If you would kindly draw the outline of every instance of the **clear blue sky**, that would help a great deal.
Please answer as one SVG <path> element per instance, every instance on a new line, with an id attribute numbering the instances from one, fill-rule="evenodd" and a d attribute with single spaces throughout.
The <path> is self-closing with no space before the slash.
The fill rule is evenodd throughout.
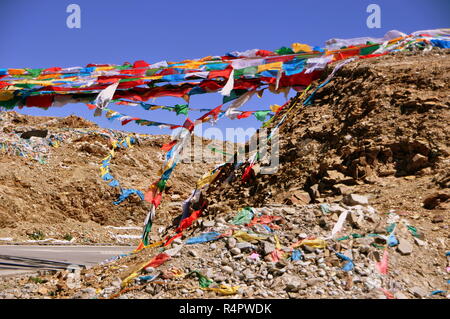
<path id="1" fill-rule="evenodd" d="M 62 67 L 83 66 L 89 63 L 103 63 L 119 64 L 141 60 L 151 63 L 163 60 L 176 61 L 191 58 L 199 58 L 209 55 L 221 55 L 234 50 L 241 51 L 254 48 L 272 50 L 297 42 L 323 46 L 326 40 L 334 37 L 345 38 L 365 36 L 382 37 L 386 31 L 395 29 L 408 33 L 418 30 L 449 27 L 450 0 L 329 0 L 314 1 L 294 0 L 259 1 L 241 0 L 216 1 L 208 0 L 177 1 L 133 0 L 120 1 L 102 0 L 41 0 L 37 1 L 23 0 L 0 0 L 0 68 L 27 67 L 31 68 L 57 66 Z M 46 111 L 35 108 L 22 109 L 21 113 L 52 116 L 80 115 L 105 127 L 152 134 L 169 134 L 170 130 L 142 127 L 131 123 L 125 126 L 97 117 L 82 104 L 73 104 L 60 108 L 52 108 Z M 182 123 L 185 117 L 166 111 L 146 111 L 137 107 L 115 106 L 113 108 L 126 114 L 153 120 Z M 283 104 L 286 99 L 281 95 L 273 95 L 267 92 L 263 99 L 253 98 L 242 110 L 267 109 L 271 103 Z M 66 8 L 71 2 L 81 6 L 81 29 L 69 29 L 66 25 Z M 366 25 L 366 8 L 371 2 L 381 6 L 381 29 L 369 29 Z M 213 108 L 221 104 L 221 96 L 217 94 L 195 95 L 191 100 L 191 107 Z M 241 120 L 222 119 L 216 127 L 259 127 L 261 123 L 253 117 Z M 171 98 L 159 98 L 156 103 L 173 105 L 184 100 Z M 194 120 L 202 114 L 192 111 L 188 116 Z"/>

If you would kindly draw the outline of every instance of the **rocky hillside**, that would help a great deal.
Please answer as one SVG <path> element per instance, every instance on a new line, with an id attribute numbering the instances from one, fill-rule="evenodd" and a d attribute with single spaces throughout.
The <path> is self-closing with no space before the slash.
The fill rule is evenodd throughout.
<path id="1" fill-rule="evenodd" d="M 0 238 L 9 239 L 6 243 L 33 240 L 64 240 L 64 238 L 74 238 L 73 242 L 86 244 L 117 242 L 114 236 L 122 233 L 111 234 L 111 229 L 103 226 L 141 226 L 149 208 L 149 204 L 133 194 L 118 205 L 113 204 L 118 200 L 120 193 L 119 187 L 110 187 L 107 181 L 102 180 L 99 168 L 103 159 L 108 155 L 112 145 L 112 140 L 118 140 L 129 135 L 124 132 L 103 129 L 92 123 L 76 116 L 61 118 L 27 116 L 13 112 L 2 112 L 0 118 Z M 165 153 L 160 147 L 170 141 L 170 136 L 156 136 L 131 134 L 138 142 L 130 148 L 119 148 L 111 161 L 110 172 L 120 183 L 121 188 L 136 189 L 144 192 L 159 176 Z M 168 188 L 161 208 L 158 222 L 165 223 L 179 213 L 174 206 L 190 194 L 191 186 L 206 170 L 223 161 L 221 153 L 212 153 L 209 147 L 222 147 L 217 141 L 201 140 L 204 145 L 203 162 L 197 163 L 187 163 L 190 155 L 186 154 L 186 161 L 178 166 L 172 177 L 173 182 Z M 38 131 L 45 131 L 45 137 L 37 136 L 21 138 L 22 134 L 38 135 Z M 139 230 L 132 236 L 139 237 Z M 132 244 L 139 240 L 134 238 Z"/>

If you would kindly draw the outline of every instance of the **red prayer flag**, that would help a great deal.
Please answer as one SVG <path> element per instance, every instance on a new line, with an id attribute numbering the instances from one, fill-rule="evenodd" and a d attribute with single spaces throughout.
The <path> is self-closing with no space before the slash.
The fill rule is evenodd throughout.
<path id="1" fill-rule="evenodd" d="M 133 118 L 124 120 L 120 123 L 123 125 L 125 125 L 134 120 L 139 120 L 140 118 L 135 117 Z"/>
<path id="2" fill-rule="evenodd" d="M 186 218 L 181 221 L 179 226 L 176 230 L 176 232 L 181 232 L 192 224 L 194 220 L 198 219 L 201 214 L 201 210 L 196 210 L 198 211 L 194 211 L 190 216 Z"/>
<path id="3" fill-rule="evenodd" d="M 208 117 L 209 116 L 211 115 L 215 118 L 213 119 L 217 119 L 217 118 L 220 113 L 222 105 L 219 105 L 219 106 L 213 109 L 199 118 L 198 120 L 202 121 Z"/>
<path id="4" fill-rule="evenodd" d="M 192 131 L 194 127 L 194 123 L 188 118 L 188 120 L 187 118 L 183 125 L 183 127 L 189 130 L 190 131 Z"/>
<path id="5" fill-rule="evenodd" d="M 170 255 L 169 255 L 165 253 L 160 253 L 151 259 L 151 261 L 146 265 L 142 268 L 152 267 L 155 268 L 159 266 L 171 258 Z"/>
<path id="6" fill-rule="evenodd" d="M 174 140 L 169 143 L 165 144 L 160 148 L 163 150 L 167 152 L 171 150 L 173 147 L 178 141 L 179 140 Z"/>
<path id="7" fill-rule="evenodd" d="M 54 96 L 52 95 L 37 95 L 35 96 L 30 96 L 26 98 L 26 102 L 25 105 L 28 106 L 45 107 L 49 107 L 52 105 Z"/>
<path id="8" fill-rule="evenodd" d="M 248 111 L 244 112 L 241 113 L 241 114 L 236 117 L 239 119 L 246 118 L 250 116 L 252 116 L 250 115 L 254 112 Z"/>
<path id="9" fill-rule="evenodd" d="M 232 69 L 231 67 L 227 67 L 226 69 L 222 70 L 216 70 L 210 71 L 208 75 L 208 79 L 214 79 L 212 78 L 222 77 L 226 79 L 228 79 L 231 73 Z"/>
<path id="10" fill-rule="evenodd" d="M 174 240 L 177 238 L 182 236 L 182 233 L 181 232 L 168 239 L 166 243 L 163 245 L 166 246 L 170 245 L 173 241 Z"/>
<path id="11" fill-rule="evenodd" d="M 143 60 L 139 60 L 135 62 L 134 61 L 133 68 L 142 68 L 147 67 L 151 64 L 149 64 Z"/>
<path id="12" fill-rule="evenodd" d="M 243 175 L 242 176 L 242 181 L 245 182 L 249 179 L 253 171 L 252 168 L 255 165 L 253 164 L 249 165 L 245 170 Z"/>
<path id="13" fill-rule="evenodd" d="M 257 56 L 259 56 L 263 57 L 275 55 L 275 53 L 267 50 L 258 50 L 256 53 Z"/>

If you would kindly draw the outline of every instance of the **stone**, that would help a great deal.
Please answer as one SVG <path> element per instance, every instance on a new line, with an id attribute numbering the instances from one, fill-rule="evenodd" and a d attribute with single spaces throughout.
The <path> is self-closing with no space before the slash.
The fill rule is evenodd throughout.
<path id="1" fill-rule="evenodd" d="M 226 224 L 227 223 L 225 219 L 222 217 L 218 217 L 216 220 L 217 223 Z"/>
<path id="2" fill-rule="evenodd" d="M 204 220 L 203 220 L 202 224 L 203 228 L 208 228 L 213 227 L 215 226 L 215 222 L 214 221 Z"/>
<path id="3" fill-rule="evenodd" d="M 298 191 L 294 191 L 291 193 L 292 195 L 290 198 L 293 204 L 306 205 L 310 203 L 311 202 L 311 198 L 308 192 L 297 190 Z"/>
<path id="4" fill-rule="evenodd" d="M 183 242 L 183 240 L 182 239 L 178 237 L 179 238 L 176 238 L 172 241 L 177 244 L 182 244 Z"/>
<path id="5" fill-rule="evenodd" d="M 328 170 L 327 172 L 329 179 L 334 181 L 336 182 L 344 179 L 345 177 L 345 175 L 335 170 Z"/>
<path id="6" fill-rule="evenodd" d="M 433 223 L 440 223 L 444 222 L 444 217 L 441 215 L 435 215 L 432 220 Z"/>
<path id="7" fill-rule="evenodd" d="M 344 197 L 344 203 L 351 206 L 358 205 L 369 205 L 368 198 L 365 196 L 354 194 L 349 194 Z"/>
<path id="8" fill-rule="evenodd" d="M 73 289 L 78 288 L 81 286 L 79 274 L 75 273 L 70 273 L 67 275 L 66 284 L 69 289 Z"/>
<path id="9" fill-rule="evenodd" d="M 155 272 L 157 270 L 153 267 L 146 267 L 144 270 L 145 272 L 150 274 Z"/>
<path id="10" fill-rule="evenodd" d="M 361 246 L 369 246 L 374 242 L 374 238 L 372 237 L 362 237 L 360 238 L 356 238 L 355 237 L 354 242 Z"/>
<path id="11" fill-rule="evenodd" d="M 337 204 L 333 204 L 335 203 L 329 205 L 329 209 L 330 213 L 337 213 L 339 214 L 346 211 L 347 209 L 344 208 Z"/>
<path id="12" fill-rule="evenodd" d="M 311 287 L 316 285 L 319 284 L 325 280 L 321 278 L 310 278 L 312 279 L 308 279 L 306 283 L 308 287 Z"/>
<path id="13" fill-rule="evenodd" d="M 282 213 L 286 215 L 295 215 L 295 208 L 293 207 L 283 207 L 281 210 Z"/>
<path id="14" fill-rule="evenodd" d="M 247 269 L 243 272 L 243 273 L 245 280 L 248 281 L 255 279 L 256 276 L 255 275 L 251 270 Z"/>
<path id="15" fill-rule="evenodd" d="M 394 295 L 395 298 L 398 299 L 409 299 L 405 294 L 399 291 L 400 292 L 395 292 Z"/>
<path id="16" fill-rule="evenodd" d="M 403 255 L 409 255 L 412 253 L 413 249 L 413 248 L 412 244 L 408 241 L 402 238 L 399 238 L 399 245 L 397 246 L 397 250 Z"/>
<path id="17" fill-rule="evenodd" d="M 238 243 L 236 244 L 236 248 L 240 249 L 241 251 L 250 250 L 255 248 L 255 246 L 250 243 L 246 242 L 241 242 L 243 243 Z"/>
<path id="18" fill-rule="evenodd" d="M 283 283 L 284 281 L 285 286 L 285 290 L 289 292 L 297 292 L 306 288 L 306 284 L 302 281 L 300 277 L 292 275 L 286 273 L 281 276 Z"/>
<path id="19" fill-rule="evenodd" d="M 232 274 L 234 271 L 232 267 L 228 266 L 223 266 L 222 269 L 223 271 L 229 274 Z"/>
<path id="20" fill-rule="evenodd" d="M 183 294 L 187 294 L 190 292 L 186 289 L 184 288 L 179 291 Z"/>
<path id="21" fill-rule="evenodd" d="M 426 242 L 419 239 L 420 238 L 414 237 L 413 236 L 414 240 L 418 246 L 425 246 L 426 244 Z"/>
<path id="22" fill-rule="evenodd" d="M 227 245 L 229 249 L 233 249 L 232 248 L 236 247 L 237 241 L 234 237 L 229 237 L 227 241 Z"/>
<path id="23" fill-rule="evenodd" d="M 352 226 L 358 228 L 362 228 L 362 222 L 363 216 L 357 213 L 358 212 L 351 211 L 349 215 L 348 213 L 348 217 L 347 217 Z"/>
<path id="24" fill-rule="evenodd" d="M 319 198 L 320 198 L 319 186 L 318 184 L 314 184 L 314 185 L 310 187 L 312 196 L 313 199 L 315 200 Z"/>
<path id="25" fill-rule="evenodd" d="M 222 275 L 216 275 L 213 279 L 217 282 L 225 282 L 227 278 L 226 276 Z"/>
<path id="26" fill-rule="evenodd" d="M 189 250 L 188 253 L 190 255 L 193 257 L 198 257 L 198 253 L 194 250 Z"/>
<path id="27" fill-rule="evenodd" d="M 338 190 L 341 195 L 349 195 L 353 190 L 352 188 L 346 185 L 342 184 L 337 184 L 333 186 L 335 187 L 334 188 Z"/>
<path id="28" fill-rule="evenodd" d="M 121 286 L 122 280 L 121 282 L 120 278 L 117 278 L 113 280 L 111 284 L 111 285 L 115 287 L 120 288 Z"/>
<path id="29" fill-rule="evenodd" d="M 264 240 L 263 245 L 264 255 L 267 255 L 271 253 L 275 250 L 275 245 L 269 242 L 265 241 Z"/>
<path id="30" fill-rule="evenodd" d="M 414 296 L 422 298 L 426 297 L 428 295 L 427 291 L 420 287 L 416 286 L 409 289 L 409 290 Z"/>
<path id="31" fill-rule="evenodd" d="M 81 293 L 80 298 L 85 299 L 91 299 L 95 297 L 96 295 L 96 289 L 92 287 L 88 287 L 80 290 Z"/>
<path id="32" fill-rule="evenodd" d="M 239 248 L 235 247 L 235 248 L 230 249 L 230 253 L 234 255 L 237 255 L 241 253 L 241 250 Z"/>
<path id="33" fill-rule="evenodd" d="M 44 295 L 48 295 L 48 291 L 49 292 L 47 288 L 42 286 L 43 287 L 39 287 L 37 291 L 39 294 Z"/>
<path id="34" fill-rule="evenodd" d="M 308 253 L 312 253 L 316 252 L 316 248 L 312 247 L 313 246 L 304 245 L 303 248 L 304 252 Z"/>
<path id="35" fill-rule="evenodd" d="M 428 157 L 418 153 L 411 159 L 411 161 L 409 165 L 409 170 L 415 171 L 416 170 L 423 168 L 428 162 Z"/>
<path id="36" fill-rule="evenodd" d="M 200 289 L 196 289 L 195 291 L 196 295 L 202 296 L 204 293 L 204 291 Z"/>
<path id="37" fill-rule="evenodd" d="M 442 193 L 438 192 L 430 195 L 424 199 L 423 204 L 424 208 L 429 209 L 433 209 L 437 207 L 443 202 L 447 201 L 450 197 L 450 193 L 440 192 Z"/>
<path id="38" fill-rule="evenodd" d="M 174 245 L 174 248 L 169 249 L 165 251 L 166 254 L 172 257 L 178 256 L 179 255 L 181 250 L 184 246 L 185 245 Z"/>

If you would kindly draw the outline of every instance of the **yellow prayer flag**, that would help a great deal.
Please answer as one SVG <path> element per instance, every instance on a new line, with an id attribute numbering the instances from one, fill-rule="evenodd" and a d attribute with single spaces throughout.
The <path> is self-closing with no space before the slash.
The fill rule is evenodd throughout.
<path id="1" fill-rule="evenodd" d="M 112 66 L 103 66 L 101 67 L 97 67 L 96 66 L 95 71 L 104 71 L 116 69 Z"/>
<path id="2" fill-rule="evenodd" d="M 243 231 L 239 230 L 234 233 L 233 236 L 234 237 L 240 242 L 242 242 L 247 241 L 247 242 L 263 240 L 267 238 L 267 236 L 259 236 L 251 234 L 249 234 Z"/>
<path id="3" fill-rule="evenodd" d="M 4 90 L 0 90 L 0 101 L 6 101 L 12 99 L 14 96 L 13 92 Z"/>
<path id="4" fill-rule="evenodd" d="M 270 63 L 266 64 L 258 65 L 257 73 L 259 73 L 268 70 L 280 70 L 282 67 L 282 62 L 273 62 L 275 63 Z"/>
<path id="5" fill-rule="evenodd" d="M 11 75 L 21 75 L 26 73 L 26 70 L 24 69 L 8 69 L 8 73 Z"/>
<path id="6" fill-rule="evenodd" d="M 279 112 L 277 111 L 282 107 L 279 105 L 275 104 L 270 106 L 270 110 L 275 113 Z"/>
<path id="7" fill-rule="evenodd" d="M 305 44 L 297 43 L 293 43 L 291 46 L 293 50 L 295 53 L 300 52 L 311 52 L 312 50 L 312 49 L 309 45 Z"/>
<path id="8" fill-rule="evenodd" d="M 240 286 L 230 286 L 222 284 L 217 288 L 208 288 L 210 287 L 205 288 L 201 288 L 201 289 L 210 291 L 214 291 L 219 293 L 223 295 L 231 295 L 236 294 Z"/>
<path id="9" fill-rule="evenodd" d="M 276 244 L 276 248 L 277 250 L 281 250 L 281 245 L 277 235 L 274 236 L 274 237 Z"/>
<path id="10" fill-rule="evenodd" d="M 212 172 L 208 172 L 201 177 L 197 182 L 197 188 L 200 189 L 204 186 L 211 183 L 214 179 L 219 173 L 220 172 L 219 169 L 216 173 L 212 174 L 210 173 Z"/>

